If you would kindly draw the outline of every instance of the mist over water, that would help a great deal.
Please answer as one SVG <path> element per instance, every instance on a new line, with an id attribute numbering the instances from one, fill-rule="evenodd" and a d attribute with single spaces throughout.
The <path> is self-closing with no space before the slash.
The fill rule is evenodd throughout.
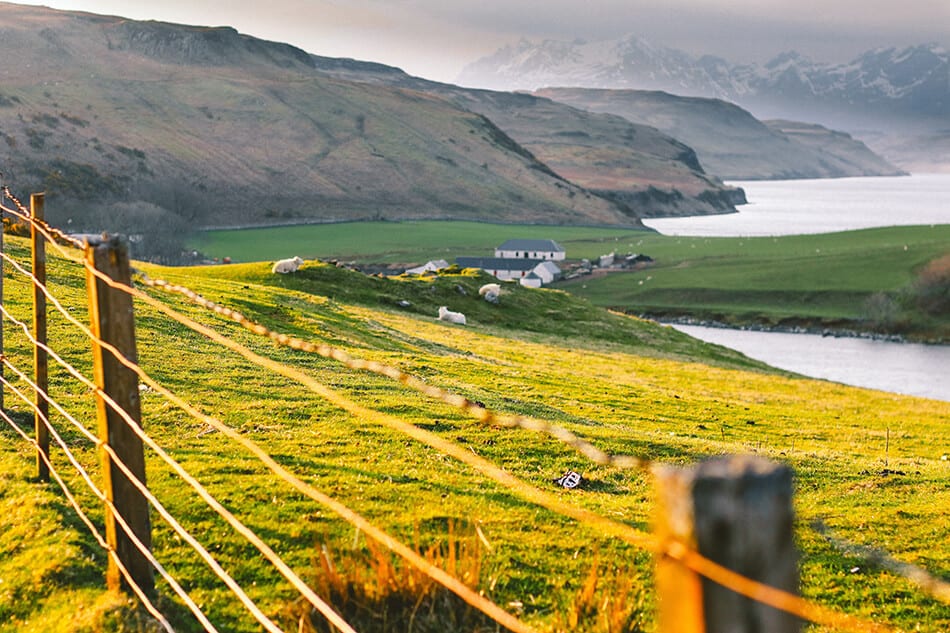
<path id="1" fill-rule="evenodd" d="M 644 223 L 664 234 L 686 236 L 769 236 L 822 233 L 883 226 L 945 224 L 950 223 L 950 174 L 924 174 L 895 178 L 851 178 L 830 180 L 750 181 L 729 183 L 745 188 L 750 204 L 742 206 L 739 213 L 730 215 L 648 220 Z M 926 345 L 813 335 L 676 325 L 675 327 L 697 338 L 729 347 L 777 367 L 805 375 L 863 387 L 950 401 L 950 345 Z"/>
<path id="2" fill-rule="evenodd" d="M 750 204 L 738 207 L 739 213 L 714 216 L 648 219 L 644 223 L 664 234 L 686 236 L 769 236 L 824 233 L 864 228 L 900 225 L 950 224 L 950 174 L 917 174 L 904 177 L 888 177 L 779 181 L 740 181 L 728 183 L 744 188 Z"/>

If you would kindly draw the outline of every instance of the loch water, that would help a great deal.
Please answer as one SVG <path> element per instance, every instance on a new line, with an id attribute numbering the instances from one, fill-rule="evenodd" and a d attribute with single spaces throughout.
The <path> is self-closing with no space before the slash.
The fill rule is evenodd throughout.
<path id="1" fill-rule="evenodd" d="M 744 188 L 751 204 L 741 206 L 737 214 L 647 220 L 645 224 L 665 234 L 688 236 L 752 236 L 810 234 L 895 225 L 950 224 L 950 174 L 925 174 L 891 178 L 852 178 L 829 180 L 753 181 L 728 183 Z M 681 330 L 697 338 L 729 347 L 774 366 L 804 375 L 857 386 L 950 401 L 950 345 L 925 345 L 853 338 L 840 338 L 809 334 L 739 330 L 708 327 L 675 325 Z"/>

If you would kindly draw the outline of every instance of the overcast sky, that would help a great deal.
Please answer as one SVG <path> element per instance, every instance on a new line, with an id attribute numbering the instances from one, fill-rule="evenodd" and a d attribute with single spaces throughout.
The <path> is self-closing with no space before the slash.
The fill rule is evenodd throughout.
<path id="1" fill-rule="evenodd" d="M 634 34 L 658 45 L 681 49 L 694 54 L 712 53 L 734 61 L 764 61 L 784 50 L 794 49 L 818 61 L 846 61 L 862 51 L 881 46 L 902 46 L 934 42 L 950 49 L 950 0 L 402 0 L 49 0 L 26 3 L 131 17 L 203 25 L 228 25 L 253 36 L 288 42 L 314 54 L 376 61 L 400 67 L 412 74 L 443 81 L 453 81 L 464 65 L 522 37 L 534 40 L 545 38 L 599 40 Z"/>

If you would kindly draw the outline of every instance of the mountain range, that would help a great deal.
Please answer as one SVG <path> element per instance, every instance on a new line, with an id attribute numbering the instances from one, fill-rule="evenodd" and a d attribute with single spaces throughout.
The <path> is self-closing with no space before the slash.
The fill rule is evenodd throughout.
<path id="1" fill-rule="evenodd" d="M 757 118 L 775 118 L 814 122 L 846 131 L 866 133 L 874 148 L 890 148 L 895 156 L 908 158 L 909 143 L 900 144 L 899 139 L 937 139 L 937 163 L 943 163 L 941 138 L 947 138 L 950 127 L 950 52 L 937 44 L 871 50 L 846 63 L 819 63 L 791 50 L 763 64 L 734 64 L 722 58 L 708 55 L 697 57 L 678 50 L 654 45 L 639 37 L 632 36 L 599 42 L 545 40 L 540 42 L 519 41 L 467 66 L 458 77 L 459 84 L 507 90 L 555 87 L 655 90 L 691 97 L 706 97 L 730 101 L 750 110 Z"/>

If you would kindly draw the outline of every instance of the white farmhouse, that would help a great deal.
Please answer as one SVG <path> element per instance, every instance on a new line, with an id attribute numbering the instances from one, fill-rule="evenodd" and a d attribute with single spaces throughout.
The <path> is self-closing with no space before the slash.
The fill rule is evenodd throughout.
<path id="1" fill-rule="evenodd" d="M 514 280 L 520 281 L 532 274 L 545 284 L 549 283 L 555 279 L 561 274 L 561 270 L 551 261 L 543 261 L 535 259 L 522 259 L 490 257 L 456 257 L 456 263 L 463 268 L 479 268 L 503 281 Z"/>
<path id="2" fill-rule="evenodd" d="M 556 242 L 552 240 L 524 239 L 510 239 L 495 249 L 495 258 L 550 260 L 557 261 L 564 260 L 566 256 L 565 250 Z"/>

